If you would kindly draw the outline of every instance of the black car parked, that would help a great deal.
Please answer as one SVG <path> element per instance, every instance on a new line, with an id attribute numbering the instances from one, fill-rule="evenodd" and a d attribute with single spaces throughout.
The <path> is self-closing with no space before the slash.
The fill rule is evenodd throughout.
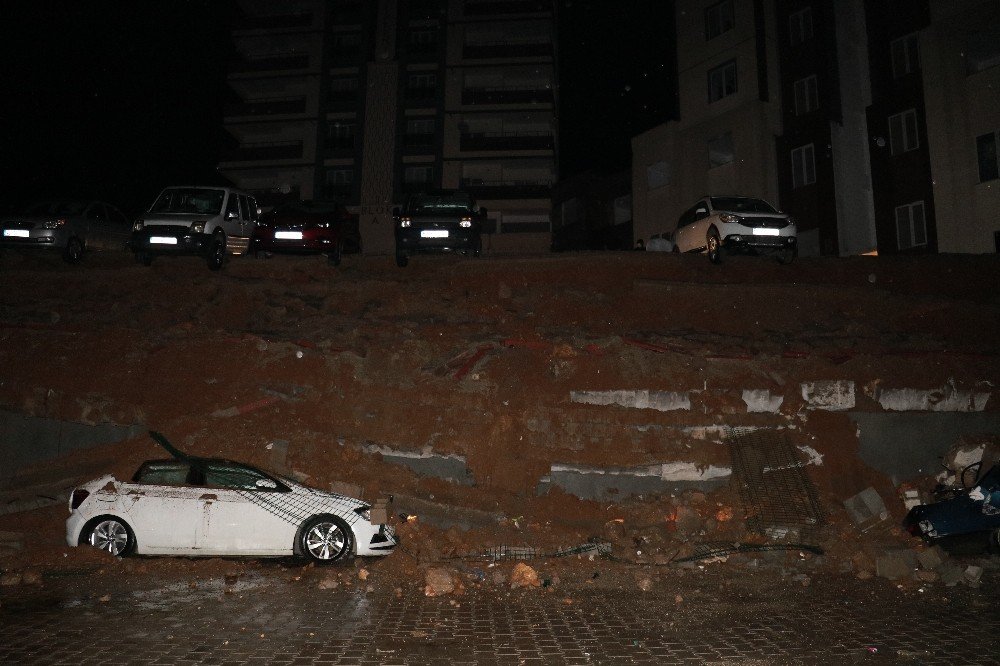
<path id="1" fill-rule="evenodd" d="M 478 206 L 473 198 L 465 192 L 449 190 L 440 190 L 410 196 L 404 208 L 394 210 L 395 250 L 397 266 L 407 266 L 409 254 L 421 252 L 445 252 L 458 251 L 476 257 L 482 252 L 482 233 L 489 233 L 487 210 Z"/>

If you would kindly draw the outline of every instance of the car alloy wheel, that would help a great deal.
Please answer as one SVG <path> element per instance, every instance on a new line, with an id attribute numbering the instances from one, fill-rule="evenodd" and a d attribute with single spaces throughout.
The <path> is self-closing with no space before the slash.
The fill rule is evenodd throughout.
<path id="1" fill-rule="evenodd" d="M 301 545 L 302 552 L 312 560 L 319 563 L 331 563 L 345 558 L 352 550 L 352 532 L 344 521 L 334 516 L 320 516 L 308 522 L 302 530 Z"/>
<path id="2" fill-rule="evenodd" d="M 214 271 L 221 270 L 225 257 L 226 242 L 224 234 L 217 234 L 213 239 L 213 243 L 207 260 L 209 269 Z"/>
<path id="3" fill-rule="evenodd" d="M 78 263 L 82 260 L 84 249 L 82 241 L 75 236 L 70 238 L 64 251 L 64 259 L 67 263 L 74 264 Z"/>
<path id="4" fill-rule="evenodd" d="M 92 546 L 108 552 L 115 556 L 124 556 L 130 552 L 133 540 L 130 530 L 123 522 L 113 518 L 106 518 L 94 524 L 87 536 L 87 542 Z"/>
<path id="5" fill-rule="evenodd" d="M 714 228 L 709 231 L 706 241 L 707 253 L 710 261 L 715 264 L 721 263 L 722 259 L 722 255 L 721 242 L 717 231 Z"/>
<path id="6" fill-rule="evenodd" d="M 778 263 L 785 265 L 789 264 L 793 262 L 797 254 L 795 248 L 785 248 L 778 251 L 777 258 Z"/>

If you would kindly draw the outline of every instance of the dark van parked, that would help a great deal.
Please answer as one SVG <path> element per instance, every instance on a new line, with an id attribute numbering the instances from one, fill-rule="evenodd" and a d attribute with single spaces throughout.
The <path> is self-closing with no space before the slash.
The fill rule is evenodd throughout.
<path id="1" fill-rule="evenodd" d="M 421 252 L 445 252 L 458 251 L 478 258 L 482 250 L 482 233 L 489 233 L 486 208 L 480 208 L 469 194 L 459 191 L 443 190 L 411 195 L 403 209 L 394 209 L 395 248 L 396 262 L 401 267 L 407 266 L 409 254 Z"/>

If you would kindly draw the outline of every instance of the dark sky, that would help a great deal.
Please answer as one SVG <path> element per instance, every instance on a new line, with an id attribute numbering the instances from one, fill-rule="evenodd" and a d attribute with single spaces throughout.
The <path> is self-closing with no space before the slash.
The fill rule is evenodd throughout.
<path id="1" fill-rule="evenodd" d="M 0 105 L 0 209 L 15 207 L 45 196 L 99 197 L 120 205 L 130 214 L 138 213 L 163 185 L 172 183 L 215 182 L 215 167 L 227 138 L 221 127 L 222 107 L 227 97 L 225 73 L 231 47 L 228 28 L 232 4 L 226 0 L 174 0 L 169 2 L 77 1 L 38 0 L 4 7 L 5 34 L 17 37 L 4 43 L 4 94 Z M 669 0 L 559 0 L 561 176 L 589 170 L 611 172 L 629 168 L 629 136 L 662 121 L 669 112 L 671 5 Z"/>

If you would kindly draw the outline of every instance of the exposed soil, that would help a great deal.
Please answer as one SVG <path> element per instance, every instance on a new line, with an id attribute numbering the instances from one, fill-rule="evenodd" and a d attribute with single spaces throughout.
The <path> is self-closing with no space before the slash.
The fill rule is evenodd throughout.
<path id="1" fill-rule="evenodd" d="M 403 270 L 386 258 L 348 256 L 338 269 L 318 257 L 233 258 L 221 273 L 211 273 L 198 258 L 159 259 L 148 269 L 118 255 L 90 255 L 81 266 L 65 266 L 55 258 L 7 254 L 0 261 L 0 407 L 25 414 L 92 423 L 145 424 L 191 454 L 224 457 L 299 473 L 319 488 L 340 481 L 360 485 L 367 500 L 391 494 L 497 514 L 495 524 L 443 531 L 416 517 L 395 516 L 406 548 L 376 566 L 406 574 L 427 563 L 503 545 L 550 551 L 596 538 L 614 543 L 616 557 L 663 564 L 698 540 L 739 539 L 744 531 L 736 490 L 625 498 L 614 503 L 581 500 L 555 489 L 540 497 L 535 490 L 554 462 L 610 468 L 687 460 L 703 467 L 729 464 L 728 450 L 718 437 L 691 434 L 706 426 L 763 426 L 782 429 L 795 442 L 822 453 L 823 465 L 808 467 L 830 521 L 822 542 L 831 562 L 869 569 L 873 539 L 906 540 L 892 527 L 862 537 L 846 517 L 841 501 L 866 487 L 876 487 L 898 523 L 904 511 L 892 483 L 858 459 L 855 429 L 843 414 L 805 410 L 797 387 L 802 380 L 854 380 L 861 409 L 873 409 L 873 387 L 983 387 L 992 393 L 986 410 L 996 411 L 1000 363 L 1000 260 L 995 256 L 872 257 L 800 259 L 788 267 L 757 258 L 732 258 L 716 267 L 702 257 L 649 253 L 604 253 L 526 258 L 417 257 Z M 0 517 L 0 529 L 26 532 L 25 549 L 0 560 L 0 569 L 100 565 L 103 554 L 64 547 L 65 506 Z M 68 456 L 57 465 L 89 470 L 100 460 L 120 479 L 129 477 L 143 460 L 167 456 L 150 438 L 140 437 Z M 691 410 L 665 411 L 572 403 L 570 392 L 616 390 L 691 391 Z M 464 456 L 474 485 L 422 477 L 372 451 L 376 447 Z M 777 414 L 749 414 L 739 395 L 743 388 L 765 389 L 787 397 Z M 270 443 L 288 441 L 288 459 L 277 461 Z M 695 520 L 681 527 L 678 509 Z"/>

